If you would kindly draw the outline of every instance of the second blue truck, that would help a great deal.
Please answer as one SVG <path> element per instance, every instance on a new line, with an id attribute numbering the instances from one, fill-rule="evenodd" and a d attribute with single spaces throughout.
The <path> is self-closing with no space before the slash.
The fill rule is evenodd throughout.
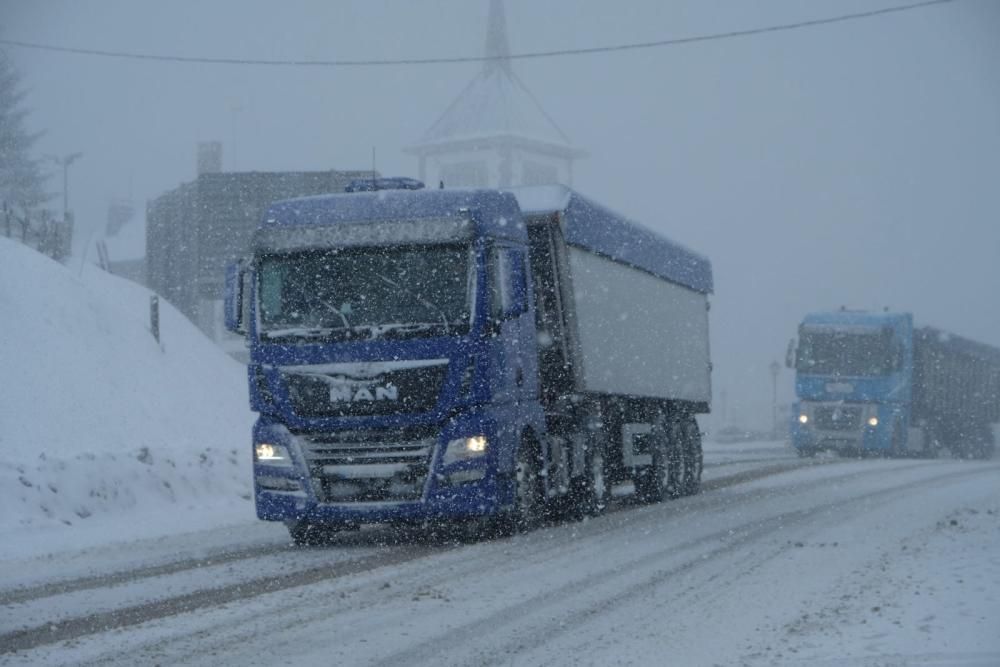
<path id="1" fill-rule="evenodd" d="M 799 401 L 792 407 L 791 442 L 799 453 L 807 456 L 826 449 L 852 454 L 913 455 L 933 458 L 945 449 L 961 458 L 991 458 L 995 449 L 994 424 L 1000 420 L 1000 350 L 932 327 L 915 327 L 910 313 L 849 311 L 842 310 L 806 315 L 799 328 L 798 340 L 789 346 L 788 364 L 796 369 L 795 389 Z"/>

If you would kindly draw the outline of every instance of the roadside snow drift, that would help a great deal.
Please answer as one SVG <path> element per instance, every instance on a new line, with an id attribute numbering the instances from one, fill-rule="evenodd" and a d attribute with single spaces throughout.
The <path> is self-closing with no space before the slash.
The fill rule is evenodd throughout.
<path id="1" fill-rule="evenodd" d="M 173 307 L 160 299 L 161 346 L 149 332 L 149 290 L 88 266 L 81 275 L 18 243 L 0 237 L 0 508 L 0 553 L 17 550 L 15 538 L 76 527 L 82 535 L 109 519 L 127 517 L 155 533 L 156 527 L 174 523 L 178 528 L 229 513 L 235 520 L 252 517 L 248 439 L 252 418 L 247 404 L 244 367 L 229 358 Z M 105 533 L 117 531 L 109 521 Z"/>

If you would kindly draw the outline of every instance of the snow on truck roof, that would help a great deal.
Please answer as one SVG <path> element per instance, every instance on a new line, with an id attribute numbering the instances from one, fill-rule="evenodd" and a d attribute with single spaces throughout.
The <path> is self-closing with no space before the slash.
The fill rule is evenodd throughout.
<path id="1" fill-rule="evenodd" d="M 328 194 L 284 200 L 272 203 L 265 215 L 262 227 L 317 225 L 371 221 L 411 220 L 421 218 L 464 217 L 463 209 L 475 209 L 488 213 L 487 218 L 507 216 L 510 220 L 519 218 L 518 204 L 512 195 L 495 190 L 461 189 L 421 189 L 417 190 L 383 190 L 345 194 Z"/>
<path id="2" fill-rule="evenodd" d="M 518 201 L 522 213 L 529 216 L 560 212 L 564 236 L 567 243 L 587 249 L 619 262 L 633 266 L 670 281 L 703 293 L 713 293 L 712 265 L 708 259 L 636 222 L 624 217 L 562 185 L 548 185 L 511 188 Z"/>
<path id="3" fill-rule="evenodd" d="M 516 200 L 511 194 L 493 190 L 452 190 L 393 190 L 323 195 L 285 200 L 272 203 L 254 237 L 254 247 L 265 250 L 282 250 L 322 247 L 332 242 L 346 242 L 352 244 L 369 244 L 404 238 L 407 242 L 438 242 L 467 239 L 472 233 L 468 213 L 470 209 L 483 213 L 478 223 L 492 236 L 526 241 L 526 232 Z M 336 227 L 336 239 L 329 235 Z"/>

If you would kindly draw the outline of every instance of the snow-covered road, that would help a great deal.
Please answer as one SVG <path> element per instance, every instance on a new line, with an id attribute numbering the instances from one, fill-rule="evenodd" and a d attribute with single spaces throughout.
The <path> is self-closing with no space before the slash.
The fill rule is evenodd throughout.
<path id="1" fill-rule="evenodd" d="M 652 506 L 619 505 L 600 518 L 548 527 L 509 539 L 475 543 L 394 535 L 378 529 L 343 535 L 334 547 L 292 549 L 281 526 L 255 523 L 0 562 L 0 664 L 174 664 L 549 665 L 553 664 L 804 665 L 1000 665 L 1000 464 L 957 461 L 822 460 L 801 462 L 780 444 L 710 446 L 702 495 Z"/>

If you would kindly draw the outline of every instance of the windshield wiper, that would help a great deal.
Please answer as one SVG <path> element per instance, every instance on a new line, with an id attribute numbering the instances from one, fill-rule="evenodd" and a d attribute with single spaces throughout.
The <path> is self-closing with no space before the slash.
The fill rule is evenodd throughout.
<path id="1" fill-rule="evenodd" d="M 393 280 L 380 274 L 376 274 L 376 277 L 386 283 L 397 288 L 415 299 L 422 305 L 436 312 L 440 317 L 445 329 L 446 334 L 450 334 L 450 327 L 446 316 L 443 310 L 437 305 L 412 291 L 404 286 Z"/>
<path id="2" fill-rule="evenodd" d="M 351 329 L 351 325 L 343 312 L 338 308 L 328 301 L 324 299 L 319 299 L 320 303 L 325 306 L 326 306 L 328 310 L 336 314 L 341 320 L 343 324 L 345 329 Z"/>

